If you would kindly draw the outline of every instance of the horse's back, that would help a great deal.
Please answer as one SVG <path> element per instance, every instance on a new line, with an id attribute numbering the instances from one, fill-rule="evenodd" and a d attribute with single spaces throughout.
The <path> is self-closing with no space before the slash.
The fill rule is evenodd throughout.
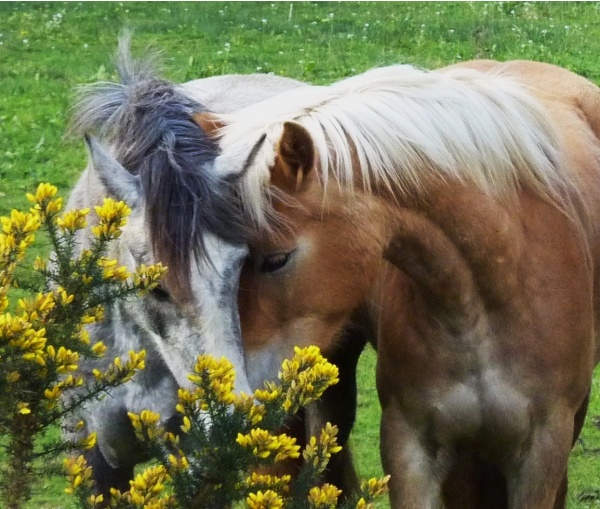
<path id="1" fill-rule="evenodd" d="M 562 151 L 567 163 L 566 167 L 578 176 L 581 189 L 585 195 L 589 182 L 596 182 L 600 169 L 600 88 L 588 80 L 574 73 L 551 64 L 529 61 L 521 61 L 499 62 L 487 60 L 476 60 L 446 67 L 440 71 L 445 72 L 461 68 L 472 69 L 492 75 L 499 75 L 511 77 L 524 86 L 528 92 L 538 100 L 554 124 L 559 137 Z M 593 189 L 587 199 L 589 205 L 599 201 L 600 188 Z"/>
<path id="2" fill-rule="evenodd" d="M 596 85 L 579 75 L 560 67 L 550 64 L 531 61 L 519 60 L 504 62 L 500 62 L 489 60 L 475 60 L 452 65 L 441 69 L 442 72 L 460 68 L 467 68 L 490 74 L 499 74 L 513 76 L 520 82 L 527 86 L 531 93 L 543 101 L 559 101 L 580 114 L 596 135 L 600 138 L 600 90 Z"/>
<path id="3" fill-rule="evenodd" d="M 216 76 L 195 80 L 182 84 L 179 88 L 188 96 L 207 106 L 210 110 L 221 113 L 230 113 L 250 105 L 267 99 L 282 92 L 302 86 L 306 86 L 306 84 L 289 78 L 271 75 L 258 74 L 244 75 L 230 75 Z"/>

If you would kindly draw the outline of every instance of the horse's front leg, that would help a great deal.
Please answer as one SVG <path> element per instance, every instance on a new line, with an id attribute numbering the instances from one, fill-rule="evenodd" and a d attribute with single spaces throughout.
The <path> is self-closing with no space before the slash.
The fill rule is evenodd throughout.
<path id="1" fill-rule="evenodd" d="M 439 448 L 428 450 L 422 439 L 414 428 L 407 423 L 401 411 L 392 404 L 383 409 L 381 425 L 381 455 L 384 471 L 391 476 L 389 483 L 390 493 L 390 501 L 392 509 L 443 509 L 441 482 L 445 476 L 450 457 L 443 449 Z"/>
<path id="2" fill-rule="evenodd" d="M 551 509 L 555 507 L 557 496 L 561 496 L 558 489 L 566 489 L 563 485 L 565 483 L 569 456 L 573 439 L 573 415 L 568 412 L 555 412 L 542 424 L 538 424 L 531 434 L 530 443 L 526 451 L 509 465 L 506 474 L 508 494 L 509 509 Z"/>
<path id="3" fill-rule="evenodd" d="M 92 468 L 94 484 L 94 491 L 97 495 L 102 494 L 106 505 L 110 497 L 110 492 L 111 488 L 117 489 L 123 493 L 130 490 L 130 482 L 133 478 L 135 463 L 120 466 L 116 468 L 112 467 L 105 458 L 97 445 L 84 453 L 87 464 Z"/>

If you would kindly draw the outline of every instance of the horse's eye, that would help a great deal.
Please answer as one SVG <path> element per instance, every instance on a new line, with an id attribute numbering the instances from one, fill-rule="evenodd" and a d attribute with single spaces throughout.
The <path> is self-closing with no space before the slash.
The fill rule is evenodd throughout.
<path id="1" fill-rule="evenodd" d="M 259 270 L 263 273 L 272 273 L 277 271 L 283 268 L 288 262 L 292 253 L 291 251 L 284 253 L 278 253 L 271 255 L 266 256 L 263 261 Z"/>
<path id="2" fill-rule="evenodd" d="M 170 300 L 170 295 L 162 286 L 158 285 L 150 291 L 150 294 L 159 301 L 165 302 L 166 301 Z"/>

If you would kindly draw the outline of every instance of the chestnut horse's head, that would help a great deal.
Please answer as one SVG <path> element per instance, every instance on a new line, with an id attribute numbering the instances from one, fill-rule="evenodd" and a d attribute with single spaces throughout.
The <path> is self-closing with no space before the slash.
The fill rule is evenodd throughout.
<path id="1" fill-rule="evenodd" d="M 385 203 L 368 194 L 360 192 L 349 194 L 333 184 L 325 191 L 315 165 L 315 149 L 309 133 L 297 123 L 285 123 L 271 170 L 273 227 L 256 233 L 249 242 L 249 257 L 242 270 L 239 291 L 239 305 L 249 379 L 251 384 L 275 375 L 283 358 L 289 357 L 294 345 L 317 344 L 327 355 L 341 338 L 343 328 L 350 320 L 353 313 L 365 298 L 382 262 L 382 244 L 386 238 Z"/>

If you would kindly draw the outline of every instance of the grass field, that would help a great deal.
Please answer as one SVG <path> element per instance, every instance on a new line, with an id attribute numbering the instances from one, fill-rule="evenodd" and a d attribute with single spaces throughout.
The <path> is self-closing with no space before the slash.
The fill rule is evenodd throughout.
<path id="1" fill-rule="evenodd" d="M 223 73 L 268 72 L 322 84 L 380 65 L 402 62 L 430 68 L 472 58 L 531 59 L 554 63 L 572 70 L 600 84 L 600 3 L 532 3 L 511 2 L 487 3 L 199 3 L 30 3 L 0 2 L 0 214 L 6 214 L 11 208 L 27 206 L 23 195 L 43 180 L 59 185 L 65 195 L 86 162 L 82 140 L 64 140 L 73 88 L 78 84 L 114 78 L 113 55 L 119 31 L 125 27 L 134 28 L 134 53 L 139 53 L 149 45 L 164 50 L 165 76 L 176 82 Z M 594 381 L 594 394 L 585 430 L 572 455 L 569 509 L 600 508 L 600 373 Z M 368 351 L 361 363 L 360 415 L 353 441 L 360 470 L 364 476 L 380 475 L 378 452 L 378 407 L 374 385 L 374 354 Z M 31 507 L 44 509 L 69 507 L 60 478 L 43 479 Z"/>

